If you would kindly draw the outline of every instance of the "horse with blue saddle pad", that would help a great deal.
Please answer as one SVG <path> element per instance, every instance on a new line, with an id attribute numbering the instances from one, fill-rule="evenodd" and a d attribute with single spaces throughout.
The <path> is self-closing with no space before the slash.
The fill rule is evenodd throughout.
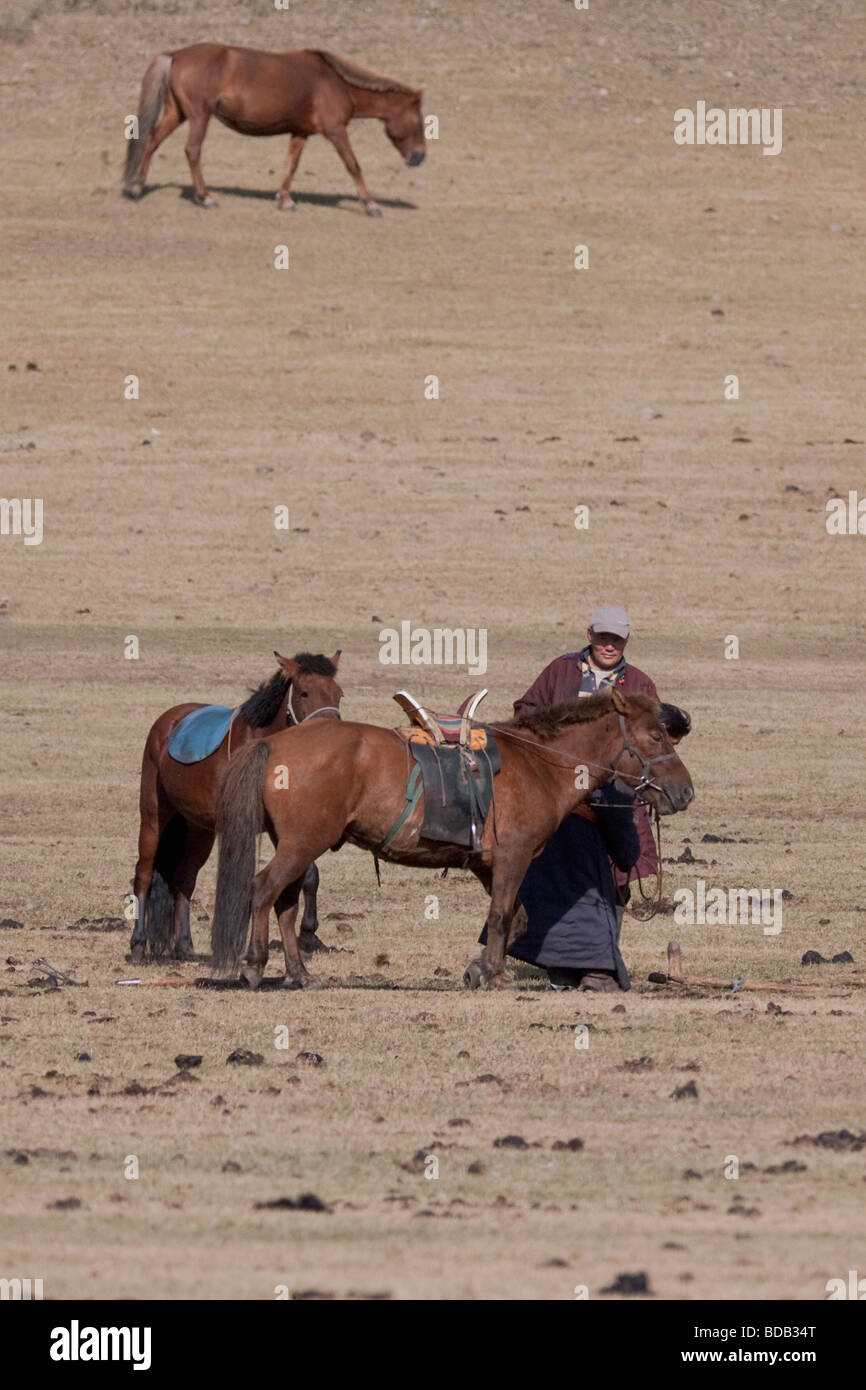
<path id="1" fill-rule="evenodd" d="M 236 708 L 188 703 L 168 708 L 152 725 L 144 749 L 141 772 L 139 854 L 133 885 L 136 915 L 131 944 L 133 962 L 172 953 L 181 960 L 191 955 L 190 904 L 198 873 L 208 858 L 215 840 L 217 795 L 229 760 L 247 744 L 315 717 L 338 717 L 342 691 L 336 679 L 340 651 L 331 658 L 302 652 L 289 659 L 274 653 L 280 668 Z M 315 934 L 318 872 L 312 863 L 304 884 L 305 909 L 301 929 L 302 945 L 308 950 L 323 949 Z"/>

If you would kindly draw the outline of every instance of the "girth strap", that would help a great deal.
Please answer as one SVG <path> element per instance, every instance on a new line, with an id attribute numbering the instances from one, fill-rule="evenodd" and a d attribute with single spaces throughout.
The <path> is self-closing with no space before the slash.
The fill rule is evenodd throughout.
<path id="1" fill-rule="evenodd" d="M 379 847 L 380 851 L 387 848 L 399 832 L 417 806 L 423 792 L 423 784 L 421 780 L 421 766 L 416 762 L 412 768 L 409 775 L 405 797 L 407 804 Z"/>

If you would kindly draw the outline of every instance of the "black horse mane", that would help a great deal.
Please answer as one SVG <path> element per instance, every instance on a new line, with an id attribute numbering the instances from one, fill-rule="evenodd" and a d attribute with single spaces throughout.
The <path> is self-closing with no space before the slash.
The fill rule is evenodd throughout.
<path id="1" fill-rule="evenodd" d="M 611 690 L 607 689 L 601 692 L 578 699 L 524 712 L 498 727 L 530 730 L 545 739 L 553 738 L 561 728 L 578 723 L 589 722 L 603 717 L 611 712 Z M 625 697 L 635 707 L 658 715 L 659 704 L 650 697 L 636 694 Z"/>
<path id="2" fill-rule="evenodd" d="M 240 706 L 238 713 L 251 728 L 265 727 L 274 720 L 287 693 L 290 680 L 279 668 L 271 677 L 252 690 L 248 699 Z M 295 655 L 293 659 L 299 667 L 301 674 L 319 675 L 334 678 L 336 674 L 336 668 L 331 660 L 323 655 L 303 652 Z"/>

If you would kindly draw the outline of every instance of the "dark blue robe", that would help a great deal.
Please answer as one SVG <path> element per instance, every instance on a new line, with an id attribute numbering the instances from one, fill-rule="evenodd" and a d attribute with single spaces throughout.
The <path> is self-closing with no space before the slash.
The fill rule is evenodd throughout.
<path id="1" fill-rule="evenodd" d="M 616 892 L 610 860 L 625 871 L 640 857 L 640 843 L 635 826 L 633 794 L 621 784 L 609 781 L 592 793 L 588 801 L 598 815 L 597 825 L 578 815 L 568 815 L 524 876 L 519 895 L 528 916 L 527 931 L 510 945 L 509 955 L 537 966 L 612 971 L 622 989 L 630 989 L 629 976 L 620 952 Z"/>

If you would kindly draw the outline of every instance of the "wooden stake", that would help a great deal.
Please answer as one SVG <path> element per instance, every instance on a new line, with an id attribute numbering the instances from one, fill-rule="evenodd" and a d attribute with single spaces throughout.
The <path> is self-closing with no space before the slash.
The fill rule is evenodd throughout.
<path id="1" fill-rule="evenodd" d="M 733 981 L 715 977 L 686 977 L 683 973 L 681 945 L 675 941 L 670 941 L 667 948 L 668 968 L 667 974 L 654 973 L 649 976 L 650 982 L 673 984 L 684 986 L 701 986 L 725 989 L 732 991 Z M 812 994 L 817 986 L 763 981 L 748 981 L 742 980 L 737 983 L 736 993 L 745 990 L 760 990 L 776 992 Z"/>

